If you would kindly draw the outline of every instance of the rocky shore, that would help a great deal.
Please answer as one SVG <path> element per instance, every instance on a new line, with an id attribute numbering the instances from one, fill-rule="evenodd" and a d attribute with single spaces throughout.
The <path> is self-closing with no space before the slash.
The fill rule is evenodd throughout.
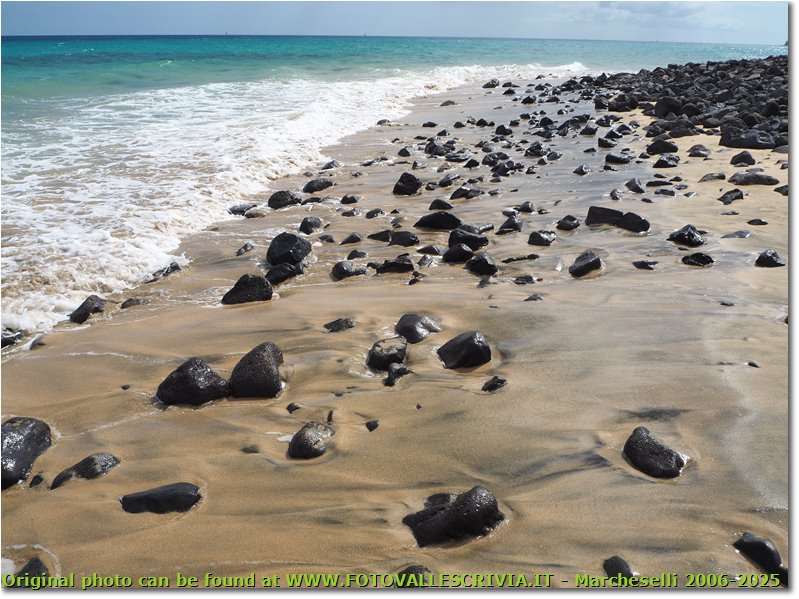
<path id="1" fill-rule="evenodd" d="M 151 575 L 310 572 L 473 572 L 553 572 L 555 587 L 581 572 L 774 573 L 787 585 L 788 411 L 788 73 L 787 56 L 761 60 L 681 65 L 630 74 L 487 82 L 420 99 L 403 122 L 384 122 L 325 151 L 333 160 L 229 209 L 241 217 L 185 241 L 188 268 L 167 268 L 133 293 L 118 297 L 91 296 L 64 324 L 34 341 L 4 330 L 3 387 L 3 555 L 18 570 L 37 558 L 50 573 Z"/>

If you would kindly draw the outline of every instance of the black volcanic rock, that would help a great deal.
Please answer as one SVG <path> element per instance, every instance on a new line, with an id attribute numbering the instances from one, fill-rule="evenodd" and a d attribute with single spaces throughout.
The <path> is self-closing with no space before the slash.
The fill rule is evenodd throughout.
<path id="1" fill-rule="evenodd" d="M 779 180 L 763 173 L 751 172 L 738 172 L 729 178 L 729 182 L 735 185 L 777 185 Z"/>
<path id="2" fill-rule="evenodd" d="M 313 233 L 316 229 L 321 229 L 323 225 L 322 221 L 319 217 L 315 216 L 305 216 L 301 222 L 299 227 L 299 231 L 305 234 L 309 234 Z"/>
<path id="3" fill-rule="evenodd" d="M 783 563 L 782 559 L 779 552 L 772 541 L 749 532 L 744 532 L 740 538 L 733 543 L 733 547 L 749 560 L 755 564 L 768 574 L 776 574 L 782 586 L 788 586 L 788 569 Z"/>
<path id="4" fill-rule="evenodd" d="M 473 257 L 466 262 L 466 269 L 475 274 L 481 276 L 492 276 L 498 272 L 498 267 L 495 261 L 486 253 L 482 253 Z"/>
<path id="5" fill-rule="evenodd" d="M 413 313 L 407 313 L 402 316 L 395 326 L 395 330 L 397 334 L 404 338 L 410 343 L 418 343 L 427 337 L 430 332 L 440 332 L 441 328 L 430 317 Z"/>
<path id="6" fill-rule="evenodd" d="M 457 217 L 449 212 L 443 211 L 438 211 L 426 215 L 419 219 L 414 225 L 414 227 L 421 228 L 425 228 L 437 230 L 450 230 L 455 229 L 461 225 L 462 221 Z"/>
<path id="7" fill-rule="evenodd" d="M 465 245 L 474 251 L 488 245 L 488 238 L 481 234 L 469 231 L 461 227 L 451 230 L 448 239 L 448 244 L 450 248 L 459 245 Z"/>
<path id="8" fill-rule="evenodd" d="M 603 569 L 608 577 L 613 577 L 619 575 L 622 577 L 629 578 L 634 575 L 628 563 L 624 559 L 617 555 L 615 555 L 603 561 Z"/>
<path id="9" fill-rule="evenodd" d="M 422 186 L 421 180 L 407 171 L 400 176 L 393 189 L 393 193 L 396 195 L 413 195 L 417 193 Z"/>
<path id="10" fill-rule="evenodd" d="M 326 330 L 331 333 L 339 332 L 355 327 L 356 323 L 353 319 L 349 318 L 340 318 L 323 325 Z"/>
<path id="11" fill-rule="evenodd" d="M 282 389 L 279 367 L 283 362 L 283 355 L 281 351 L 274 343 L 266 342 L 255 347 L 241 358 L 234 368 L 230 376 L 229 386 L 231 396 L 237 398 L 261 397 L 272 398 L 278 395 Z"/>
<path id="12" fill-rule="evenodd" d="M 748 166 L 755 165 L 756 161 L 749 151 L 745 150 L 731 157 L 730 164 L 735 165 L 743 164 Z"/>
<path id="13" fill-rule="evenodd" d="M 600 224 L 606 224 L 615 226 L 623 216 L 623 212 L 615 209 L 608 208 L 597 206 L 590 206 L 585 219 L 585 224 L 589 226 Z"/>
<path id="14" fill-rule="evenodd" d="M 674 478 L 680 475 L 682 468 L 686 465 L 683 457 L 673 450 L 663 445 L 652 436 L 647 428 L 639 425 L 633 432 L 626 442 L 623 450 L 624 454 L 633 466 L 644 473 L 656 478 Z"/>
<path id="15" fill-rule="evenodd" d="M 704 244 L 705 242 L 696 228 L 693 225 L 689 224 L 674 232 L 669 235 L 668 240 L 680 245 L 691 247 L 697 247 Z"/>
<path id="16" fill-rule="evenodd" d="M 542 246 L 550 246 L 557 237 L 557 234 L 553 231 L 541 230 L 532 232 L 528 238 L 527 245 Z"/>
<path id="17" fill-rule="evenodd" d="M 304 267 L 303 263 L 293 264 L 285 262 L 269 268 L 265 276 L 266 280 L 272 285 L 277 285 L 304 272 Z"/>
<path id="18" fill-rule="evenodd" d="M 303 192 L 308 193 L 317 193 L 326 189 L 330 187 L 334 184 L 332 180 L 327 178 L 319 178 L 309 181 L 303 188 Z"/>
<path id="19" fill-rule="evenodd" d="M 578 256 L 573 264 L 569 268 L 569 272 L 573 277 L 578 278 L 583 276 L 594 270 L 598 270 L 602 268 L 603 264 L 600 257 L 596 253 L 591 250 L 587 250 Z"/>
<path id="20" fill-rule="evenodd" d="M 407 345 L 405 337 L 395 337 L 381 340 L 376 342 L 369 351 L 367 358 L 367 366 L 373 370 L 378 371 L 386 371 L 391 363 L 403 363 L 406 357 Z"/>
<path id="21" fill-rule="evenodd" d="M 465 244 L 461 243 L 450 246 L 442 256 L 442 260 L 447 263 L 462 263 L 472 258 L 473 252 L 471 248 Z"/>
<path id="22" fill-rule="evenodd" d="M 119 464 L 119 459 L 109 453 L 97 453 L 87 457 L 58 474 L 53 481 L 50 488 L 55 489 L 74 477 L 90 480 L 104 475 Z"/>
<path id="23" fill-rule="evenodd" d="M 119 499 L 125 512 L 134 513 L 150 512 L 160 514 L 175 512 L 184 512 L 188 510 L 202 498 L 196 485 L 185 482 L 180 482 L 151 489 L 144 491 L 123 496 Z"/>
<path id="24" fill-rule="evenodd" d="M 51 445 L 51 429 L 45 422 L 34 418 L 20 417 L 13 417 L 2 424 L 2 489 L 4 490 L 27 478 L 37 457 L 46 451 Z"/>
<path id="25" fill-rule="evenodd" d="M 268 205 L 270 208 L 277 209 L 292 205 L 300 204 L 302 200 L 298 195 L 291 191 L 277 191 L 271 195 L 268 201 Z"/>
<path id="26" fill-rule="evenodd" d="M 321 456 L 327 451 L 327 445 L 329 440 L 335 433 L 334 429 L 328 425 L 316 422 L 308 422 L 296 433 L 293 436 L 289 444 L 288 452 L 288 456 L 295 459 L 309 459 Z"/>
<path id="27" fill-rule="evenodd" d="M 622 229 L 636 233 L 642 233 L 648 231 L 650 228 L 650 223 L 642 217 L 632 212 L 626 212 L 617 223 L 616 226 Z"/>
<path id="28" fill-rule="evenodd" d="M 265 277 L 247 274 L 244 274 L 234 285 L 221 299 L 221 303 L 228 305 L 245 303 L 259 301 L 267 301 L 272 298 L 273 292 L 271 284 Z"/>
<path id="29" fill-rule="evenodd" d="M 69 315 L 69 320 L 74 323 L 81 324 L 87 320 L 91 314 L 103 312 L 106 301 L 96 295 L 90 295 L 82 304 Z"/>
<path id="30" fill-rule="evenodd" d="M 755 263 L 756 266 L 769 268 L 774 267 L 779 267 L 786 266 L 784 262 L 779 256 L 776 251 L 772 249 L 768 249 L 760 254 Z"/>
<path id="31" fill-rule="evenodd" d="M 335 280 L 341 280 L 347 278 L 366 274 L 366 268 L 357 266 L 350 260 L 344 260 L 336 263 L 332 268 L 331 275 Z"/>
<path id="32" fill-rule="evenodd" d="M 483 334 L 477 331 L 469 331 L 456 336 L 439 348 L 437 352 L 447 369 L 463 368 L 479 366 L 491 361 L 491 351 L 488 343 Z"/>
<path id="33" fill-rule="evenodd" d="M 647 146 L 646 151 L 648 154 L 653 155 L 668 153 L 673 153 L 678 151 L 678 148 L 676 144 L 669 140 L 663 139 L 658 139 Z"/>
<path id="34" fill-rule="evenodd" d="M 187 360 L 165 378 L 160 384 L 155 395 L 160 402 L 169 405 L 181 404 L 198 405 L 226 397 L 229 392 L 228 383 L 216 373 L 201 359 L 197 357 L 192 357 Z"/>
<path id="35" fill-rule="evenodd" d="M 311 244 L 306 240 L 292 233 L 284 232 L 276 236 L 272 241 L 267 251 L 266 259 L 269 264 L 273 266 L 284 263 L 297 264 L 303 260 L 311 251 Z"/>
<path id="36" fill-rule="evenodd" d="M 499 511 L 496 498 L 489 490 L 481 486 L 477 486 L 453 499 L 449 494 L 440 494 L 432 496 L 425 504 L 425 509 L 403 518 L 403 523 L 410 528 L 419 546 L 423 547 L 471 537 L 479 537 L 487 534 L 492 530 L 504 519 L 504 515 Z"/>
<path id="37" fill-rule="evenodd" d="M 580 221 L 575 217 L 571 215 L 568 215 L 559 220 L 556 226 L 557 230 L 563 230 L 567 231 L 575 229 L 580 226 Z"/>
<path id="38" fill-rule="evenodd" d="M 687 265 L 691 266 L 704 267 L 712 265 L 714 261 L 712 257 L 705 253 L 698 252 L 683 257 L 682 262 Z"/>
<path id="39" fill-rule="evenodd" d="M 406 253 L 407 254 L 402 254 L 393 259 L 386 260 L 380 265 L 375 267 L 378 274 L 391 273 L 400 273 L 409 272 L 414 270 L 414 265 L 410 255 Z"/>

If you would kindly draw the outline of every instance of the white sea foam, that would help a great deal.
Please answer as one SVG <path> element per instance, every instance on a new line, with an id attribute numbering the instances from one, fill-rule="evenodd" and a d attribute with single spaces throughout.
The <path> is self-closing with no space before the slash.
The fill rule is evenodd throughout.
<path id="1" fill-rule="evenodd" d="M 173 255 L 183 237 L 231 217 L 226 208 L 268 190 L 275 178 L 299 172 L 326 159 L 319 149 L 375 123 L 380 118 L 397 119 L 406 113 L 410 99 L 487 78 L 579 75 L 588 72 L 580 62 L 555 67 L 535 65 L 479 66 L 436 69 L 424 72 L 402 72 L 369 80 L 331 82 L 297 79 L 214 84 L 137 92 L 91 99 L 65 100 L 56 115 L 4 122 L 2 164 L 2 327 L 31 331 L 46 330 L 65 317 L 91 293 L 108 294 L 129 289 L 172 261 L 185 264 L 185 257 Z"/>

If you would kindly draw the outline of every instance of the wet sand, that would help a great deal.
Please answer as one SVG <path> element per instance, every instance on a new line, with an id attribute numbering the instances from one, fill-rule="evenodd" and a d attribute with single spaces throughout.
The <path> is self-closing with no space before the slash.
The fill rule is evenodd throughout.
<path id="1" fill-rule="evenodd" d="M 654 159 L 602 171 L 606 150 L 583 154 L 597 139 L 572 133 L 543 143 L 564 155 L 528 176 L 521 171 L 492 184 L 488 167 L 466 168 L 416 152 L 409 158 L 397 157 L 398 149 L 445 128 L 481 160 L 476 142 L 493 138 L 494 127 L 453 129 L 454 121 L 482 117 L 504 125 L 524 112 L 544 109 L 553 120 L 594 111 L 589 104 L 569 104 L 575 111 L 558 117 L 556 104 L 523 105 L 478 84 L 419 99 L 407 117 L 346 139 L 324 152 L 342 166 L 314 174 L 335 180 L 322 203 L 266 211 L 266 217 L 225 222 L 186 241 L 180 250 L 191 262 L 187 269 L 110 300 L 143 297 L 148 304 L 94 315 L 84 325 L 62 324 L 44 338 L 45 346 L 5 352 L 2 367 L 3 419 L 16 415 L 44 419 L 54 431 L 53 445 L 33 466 L 46 482 L 32 489 L 25 483 L 3 492 L 2 555 L 18 567 L 37 554 L 54 573 L 144 575 L 282 575 L 288 572 L 395 572 L 412 563 L 438 572 L 553 573 L 553 587 L 572 587 L 575 573 L 603 575 L 602 560 L 620 554 L 640 574 L 735 573 L 759 572 L 731 547 L 744 530 L 772 539 L 788 564 L 788 268 L 756 269 L 753 261 L 766 248 L 788 257 L 787 199 L 768 186 L 742 186 L 746 198 L 727 207 L 715 199 L 735 186 L 724 181 L 697 182 L 707 172 L 736 173 L 716 135 L 676 139 L 682 161 L 676 169 L 651 169 Z M 467 223 L 503 223 L 501 211 L 528 201 L 548 213 L 521 214 L 523 231 L 501 236 L 490 230 L 488 251 L 501 268 L 485 287 L 461 265 L 420 266 L 421 281 L 409 286 L 410 274 L 373 274 L 334 282 L 329 271 L 354 248 L 368 252 L 361 265 L 417 251 L 365 238 L 397 222 L 427 244 L 447 245 L 448 234 L 412 228 L 435 198 L 447 199 L 461 181 L 484 174 L 480 189 L 502 193 L 452 201 L 454 213 Z M 158 405 L 152 398 L 160 382 L 187 358 L 198 355 L 225 379 L 244 353 L 267 340 L 283 350 L 286 387 L 276 400 L 221 400 L 199 407 Z M 465 543 L 419 548 L 401 518 L 422 508 L 425 498 L 434 493 L 466 491 L 479 483 L 492 490 L 506 519 L 491 535 Z M 327 227 L 311 235 L 314 256 L 305 274 L 277 286 L 272 301 L 223 307 L 218 301 L 242 274 L 260 274 L 268 243 L 282 230 L 294 231 L 304 216 L 318 215 Z M 393 326 L 406 312 L 426 313 L 443 328 L 407 351 L 411 373 L 389 388 L 364 365 L 373 342 L 394 335 Z M 691 459 L 680 478 L 655 480 L 633 468 L 621 454 L 626 439 L 638 425 Z M 560 232 L 552 247 L 528 246 L 527 236 L 571 213 L 582 222 L 591 204 L 635 212 L 651 222 L 649 234 L 637 235 L 605 225 Z M 199 485 L 203 499 L 181 515 L 127 514 L 118 497 L 181 480 Z M 434 350 L 468 329 L 482 331 L 492 347 L 492 362 L 469 371 L 445 370 Z M 286 456 L 288 438 L 309 420 L 324 421 L 331 410 L 336 433 L 326 455 L 306 462 Z M 102 479 L 73 481 L 49 491 L 54 476 L 91 453 L 112 452 L 122 463 Z M 688 267 L 667 235 L 689 222 L 708 232 L 702 249 L 717 261 L 711 268 Z M 628 192 L 615 202 L 608 193 L 634 176 L 649 182 L 658 171 L 689 186 L 672 197 Z M 425 183 L 460 172 L 456 185 L 407 197 L 392 196 L 392 186 L 416 159 L 428 166 L 412 172 Z M 597 250 L 607 267 L 600 276 L 573 279 L 567 267 L 585 249 Z M 759 168 L 787 183 L 784 154 L 752 149 Z M 618 143 L 639 155 L 649 141 L 641 128 Z M 352 330 L 328 334 L 322 325 L 345 316 L 358 322 Z M 307 176 L 276 180 L 274 189 L 301 190 Z M 481 392 L 481 386 L 495 374 L 509 381 L 499 392 Z M 712 159 L 685 158 L 695 142 L 709 146 Z M 633 260 L 658 260 L 654 271 L 636 270 Z M 355 245 L 338 245 L 352 231 L 365 237 Z M 720 238 L 740 228 L 752 231 L 747 239 Z M 540 258 L 504 264 L 500 260 L 533 253 Z M 362 194 L 357 205 L 340 205 L 341 196 Z M 234 252 L 249 240 L 256 249 L 237 258 Z M 528 274 L 542 279 L 518 286 L 513 278 Z M 637 112 L 619 115 L 645 125 L 648 119 Z M 370 220 L 362 215 L 378 206 L 387 214 Z M 571 173 L 580 163 L 594 171 L 583 177 Z M 527 167 L 538 161 L 504 150 Z M 364 167 L 361 162 L 382 156 L 391 160 Z M 516 126 L 514 139 L 536 139 Z M 755 216 L 769 222 L 765 227 L 745 224 Z M 376 419 L 380 427 L 369 433 L 364 422 Z M 319 242 L 320 233 L 334 236 L 335 243 Z M 252 199 L 265 204 L 271 190 Z"/>

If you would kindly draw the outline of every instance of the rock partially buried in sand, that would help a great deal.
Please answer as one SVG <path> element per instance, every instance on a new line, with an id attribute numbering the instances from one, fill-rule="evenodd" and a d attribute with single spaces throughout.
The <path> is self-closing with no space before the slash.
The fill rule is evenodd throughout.
<path id="1" fill-rule="evenodd" d="M 626 441 L 623 452 L 632 465 L 645 474 L 657 478 L 674 478 L 680 475 L 685 462 L 682 456 L 678 453 L 662 444 L 653 437 L 647 428 L 639 425 Z"/>
<path id="2" fill-rule="evenodd" d="M 167 376 L 159 386 L 156 392 L 156 398 L 163 403 L 169 405 L 179 404 L 200 405 L 204 403 L 226 397 L 229 391 L 228 383 L 216 373 L 201 359 L 197 357 L 192 357 Z"/>
<path id="3" fill-rule="evenodd" d="M 476 486 L 470 490 L 453 498 L 448 494 L 437 494 L 428 499 L 423 510 L 405 517 L 402 522 L 410 528 L 417 542 L 420 547 L 473 537 L 484 536 L 493 530 L 505 517 L 498 508 L 496 497 L 487 488 L 480 486 Z"/>
<path id="4" fill-rule="evenodd" d="M 49 572 L 45 564 L 37 557 L 32 557 L 14 576 L 15 580 L 13 585 L 6 585 L 10 588 L 32 588 L 32 582 L 36 577 L 43 576 L 48 576 Z"/>
<path id="5" fill-rule="evenodd" d="M 611 577 L 619 575 L 622 577 L 629 578 L 635 575 L 627 562 L 622 557 L 615 555 L 603 561 L 603 568 L 607 576 Z"/>
<path id="6" fill-rule="evenodd" d="M 410 173 L 406 172 L 400 176 L 393 189 L 393 194 L 398 195 L 413 195 L 417 193 L 422 186 L 421 180 L 417 177 Z"/>
<path id="7" fill-rule="evenodd" d="M 706 253 L 698 252 L 681 258 L 683 263 L 690 266 L 705 267 L 712 265 L 714 263 L 714 259 Z"/>
<path id="8" fill-rule="evenodd" d="M 69 320 L 74 323 L 81 324 L 87 320 L 91 314 L 103 312 L 106 301 L 96 295 L 90 295 L 80 306 L 69 315 Z"/>
<path id="9" fill-rule="evenodd" d="M 668 240 L 680 245 L 691 247 L 697 247 L 704 244 L 705 242 L 696 228 L 693 225 L 689 224 L 674 232 L 669 235 Z"/>
<path id="10" fill-rule="evenodd" d="M 230 305 L 260 301 L 267 301 L 272 298 L 273 292 L 271 284 L 265 277 L 247 274 L 244 274 L 234 285 L 221 299 L 222 304 Z"/>
<path id="11" fill-rule="evenodd" d="M 298 195 L 291 191 L 277 191 L 271 195 L 268 201 L 268 206 L 273 209 L 277 209 L 292 205 L 301 204 L 301 199 Z"/>
<path id="12" fill-rule="evenodd" d="M 283 355 L 281 351 L 274 343 L 266 342 L 259 345 L 242 357 L 233 370 L 230 377 L 230 395 L 237 398 L 252 397 L 262 397 L 271 398 L 277 396 L 283 388 L 278 367 L 283 363 Z"/>
<path id="13" fill-rule="evenodd" d="M 426 587 L 424 576 L 426 574 L 431 574 L 431 570 L 422 565 L 410 565 L 399 572 L 394 576 L 395 581 L 394 586 L 397 588 L 413 588 Z"/>
<path id="14" fill-rule="evenodd" d="M 339 332 L 352 328 L 356 326 L 356 321 L 350 318 L 340 318 L 323 325 L 327 331 L 332 333 Z"/>
<path id="15" fill-rule="evenodd" d="M 401 377 L 411 373 L 411 370 L 402 363 L 395 362 L 388 364 L 387 370 L 388 375 L 384 381 L 384 386 L 394 386 Z"/>
<path id="16" fill-rule="evenodd" d="M 475 274 L 481 276 L 492 276 L 496 274 L 499 269 L 495 261 L 486 253 L 482 253 L 468 260 L 465 265 L 466 269 Z"/>
<path id="17" fill-rule="evenodd" d="M 410 343 L 418 343 L 427 337 L 430 332 L 440 332 L 441 328 L 430 317 L 414 313 L 409 313 L 403 315 L 396 324 L 395 329 L 396 333 L 407 340 Z"/>
<path id="18" fill-rule="evenodd" d="M 776 251 L 772 249 L 768 249 L 761 253 L 755 262 L 756 266 L 769 268 L 786 266 L 785 264 Z"/>
<path id="19" fill-rule="evenodd" d="M 394 259 L 386 260 L 380 265 L 375 266 L 377 274 L 392 273 L 400 273 L 409 272 L 414 270 L 414 265 L 410 255 L 406 253 L 398 256 Z"/>
<path id="20" fill-rule="evenodd" d="M 769 574 L 776 574 L 779 579 L 782 586 L 788 586 L 788 569 L 783 563 L 781 556 L 771 540 L 756 535 L 750 532 L 744 532 L 740 538 L 733 543 L 733 547 L 748 559 Z"/>
<path id="21" fill-rule="evenodd" d="M 507 384 L 507 380 L 503 377 L 498 376 L 494 376 L 482 386 L 481 391 L 492 393 L 503 387 Z"/>
<path id="22" fill-rule="evenodd" d="M 44 422 L 35 418 L 13 417 L 2 424 L 2 489 L 4 490 L 26 479 L 30 474 L 33 464 L 37 457 L 51 446 L 51 432 L 49 426 Z"/>
<path id="23" fill-rule="evenodd" d="M 185 482 L 181 482 L 162 486 L 148 490 L 123 496 L 119 499 L 125 512 L 134 513 L 150 512 L 160 514 L 175 512 L 184 512 L 188 510 L 202 498 L 196 485 Z"/>
<path id="24" fill-rule="evenodd" d="M 414 224 L 414 227 L 419 228 L 426 228 L 436 230 L 450 230 L 455 229 L 461 225 L 462 221 L 457 217 L 451 213 L 442 210 L 425 215 Z"/>
<path id="25" fill-rule="evenodd" d="M 372 346 L 367 357 L 367 366 L 373 370 L 378 371 L 387 371 L 390 364 L 404 362 L 407 349 L 407 344 L 404 337 L 397 337 L 393 338 L 389 338 L 378 341 Z"/>
<path id="26" fill-rule="evenodd" d="M 439 348 L 437 352 L 446 369 L 475 367 L 487 363 L 491 360 L 491 349 L 484 335 L 477 331 L 469 331 L 456 336 Z"/>
<path id="27" fill-rule="evenodd" d="M 540 246 L 549 247 L 557 237 L 556 232 L 547 230 L 539 230 L 531 233 L 527 241 L 528 245 Z"/>
<path id="28" fill-rule="evenodd" d="M 277 285 L 287 280 L 303 273 L 305 268 L 303 263 L 294 264 L 286 263 L 285 262 L 269 268 L 265 276 L 266 280 L 272 285 Z"/>
<path id="29" fill-rule="evenodd" d="M 297 264 L 303 260 L 311 251 L 311 244 L 306 240 L 292 233 L 284 232 L 274 238 L 270 244 L 267 252 L 266 259 L 269 264 L 273 266 L 284 263 Z"/>
<path id="30" fill-rule="evenodd" d="M 331 275 L 335 280 L 341 280 L 347 278 L 366 274 L 366 268 L 357 266 L 350 260 L 344 260 L 336 263 L 332 268 Z"/>
<path id="31" fill-rule="evenodd" d="M 303 192 L 308 193 L 317 193 L 326 189 L 333 186 L 334 182 L 330 179 L 326 178 L 319 178 L 309 181 L 303 188 Z"/>
<path id="32" fill-rule="evenodd" d="M 587 274 L 592 271 L 601 269 L 603 265 L 601 258 L 592 250 L 587 250 L 578 256 L 573 264 L 569 268 L 569 272 L 574 278 L 579 278 Z"/>
<path id="33" fill-rule="evenodd" d="M 305 234 L 311 234 L 315 229 L 322 229 L 323 223 L 320 217 L 314 216 L 305 216 L 299 226 L 299 231 Z"/>
<path id="34" fill-rule="evenodd" d="M 295 459 L 309 459 L 321 456 L 326 452 L 329 438 L 335 434 L 334 429 L 328 425 L 316 422 L 308 422 L 293 436 L 289 444 L 288 452 L 288 456 Z"/>
<path id="35" fill-rule="evenodd" d="M 50 488 L 55 489 L 74 477 L 90 480 L 104 475 L 119 464 L 119 459 L 109 453 L 97 453 L 89 456 L 58 474 L 53 481 Z"/>

